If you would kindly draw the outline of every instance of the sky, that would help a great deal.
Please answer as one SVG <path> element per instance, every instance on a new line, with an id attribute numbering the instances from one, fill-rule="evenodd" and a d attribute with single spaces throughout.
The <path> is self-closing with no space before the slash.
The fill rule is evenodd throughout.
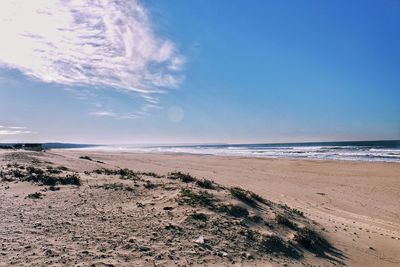
<path id="1" fill-rule="evenodd" d="M 306 0 L 202 1 L 170 0 L 114 1 L 108 0 L 52 1 L 1 0 L 0 5 L 0 142 L 57 142 L 113 144 L 190 143 L 253 143 L 400 139 L 400 2 L 396 0 L 330 1 Z"/>

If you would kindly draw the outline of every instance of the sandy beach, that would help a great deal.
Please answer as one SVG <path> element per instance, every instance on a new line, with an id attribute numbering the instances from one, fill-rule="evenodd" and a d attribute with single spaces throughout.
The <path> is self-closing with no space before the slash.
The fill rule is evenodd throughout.
<path id="1" fill-rule="evenodd" d="M 2 200 L 1 213 L 1 237 L 3 241 L 0 266 L 17 265 L 57 265 L 53 259 L 40 256 L 41 252 L 27 253 L 36 245 L 34 237 L 39 228 L 29 229 L 15 222 L 29 220 L 35 225 L 35 216 L 44 216 L 37 220 L 44 224 L 46 214 L 30 214 L 29 209 L 44 209 L 53 203 L 57 207 L 57 199 L 64 197 L 66 203 L 70 201 L 81 208 L 83 214 L 88 200 L 93 206 L 98 196 L 95 195 L 81 203 L 73 202 L 77 195 L 83 195 L 95 184 L 118 178 L 105 178 L 87 173 L 94 170 L 104 168 L 111 169 L 128 168 L 135 171 L 165 175 L 174 171 L 180 171 L 198 178 L 207 178 L 225 187 L 240 187 L 253 192 L 266 199 L 303 212 L 305 218 L 323 230 L 323 236 L 335 247 L 337 259 L 332 260 L 315 256 L 311 253 L 305 252 L 301 259 L 287 260 L 283 257 L 267 259 L 256 257 L 252 260 L 224 259 L 219 260 L 210 256 L 209 261 L 199 262 L 194 259 L 188 262 L 160 257 L 160 261 L 149 261 L 144 258 L 131 258 L 127 252 L 115 247 L 119 254 L 124 253 L 129 260 L 124 264 L 114 259 L 93 260 L 101 254 L 97 249 L 88 245 L 86 255 L 95 254 L 93 258 L 83 257 L 71 262 L 66 261 L 65 265 L 83 264 L 82 265 L 104 266 L 108 263 L 117 266 L 149 266 L 200 265 L 219 266 L 224 265 L 251 266 L 308 265 L 331 266 L 337 265 L 358 266 L 400 266 L 400 163 L 381 163 L 276 159 L 244 158 L 201 155 L 151 154 L 112 152 L 94 152 L 74 150 L 49 150 L 51 151 L 34 153 L 1 151 L 0 164 L 4 169 L 7 164 L 26 164 L 35 159 L 38 165 L 64 166 L 81 175 L 82 185 L 79 189 L 63 188 L 55 192 L 44 191 L 42 199 L 32 201 L 25 196 L 44 188 L 24 182 L 1 182 L 0 196 Z M 103 196 L 108 198 L 110 204 L 109 214 L 124 224 L 128 217 L 120 216 L 114 211 L 125 209 L 128 205 L 123 198 L 106 191 Z M 42 236 L 41 245 L 49 243 L 56 247 L 62 244 L 63 238 L 52 237 L 48 239 Z M 25 236 L 25 241 L 30 239 L 31 244 L 26 244 L 11 235 L 15 232 Z M 101 234 L 86 242 L 100 242 Z M 117 232 L 118 238 L 131 233 Z M 54 220 L 62 220 L 63 214 L 59 214 Z M 299 224 L 308 224 L 303 219 L 299 218 Z M 49 249 L 48 254 L 52 254 L 54 249 Z M 105 229 L 91 229 L 95 232 Z M 7 249 L 7 244 L 15 250 Z M 90 160 L 79 157 L 87 156 Z M 208 259 L 206 256 L 200 260 Z M 28 259 L 32 262 L 23 261 Z"/>

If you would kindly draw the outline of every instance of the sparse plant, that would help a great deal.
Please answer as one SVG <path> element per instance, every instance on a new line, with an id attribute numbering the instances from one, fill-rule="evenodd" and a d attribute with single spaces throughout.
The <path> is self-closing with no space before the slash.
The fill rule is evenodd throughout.
<path id="1" fill-rule="evenodd" d="M 97 169 L 91 172 L 98 174 L 111 175 L 120 175 L 121 177 L 121 179 L 128 179 L 135 180 L 139 178 L 138 175 L 138 173 L 132 170 L 126 168 L 120 169 L 116 169 L 100 168 L 102 169 Z"/>
<path id="2" fill-rule="evenodd" d="M 129 186 L 119 183 L 113 183 L 109 184 L 105 184 L 96 186 L 96 187 L 101 188 L 106 190 L 125 191 L 134 192 L 135 190 L 135 189 Z"/>
<path id="3" fill-rule="evenodd" d="M 19 169 L 15 169 L 11 171 L 11 175 L 15 177 L 16 178 L 23 178 L 24 176 L 24 175 Z"/>
<path id="4" fill-rule="evenodd" d="M 188 174 L 185 174 L 179 171 L 177 172 L 173 172 L 169 173 L 168 178 L 170 179 L 177 180 L 177 179 L 182 181 L 183 182 L 188 183 L 193 182 L 197 180 L 196 178 Z"/>
<path id="5" fill-rule="evenodd" d="M 87 156 L 81 156 L 78 158 L 82 159 L 92 161 L 93 159 Z"/>
<path id="6" fill-rule="evenodd" d="M 47 172 L 51 174 L 58 174 L 62 173 L 62 170 L 58 168 L 53 168 L 52 166 L 48 166 L 47 168 Z"/>
<path id="7" fill-rule="evenodd" d="M 293 208 L 292 209 L 291 208 L 292 212 L 302 217 L 304 217 L 304 212 L 301 211 L 297 209 Z"/>
<path id="8" fill-rule="evenodd" d="M 295 230 L 299 228 L 298 227 L 297 224 L 293 222 L 288 218 L 285 215 L 281 214 L 277 214 L 275 218 L 278 224 L 284 225 L 290 228 Z"/>
<path id="9" fill-rule="evenodd" d="M 211 208 L 215 206 L 215 204 L 216 200 L 214 196 L 206 191 L 200 191 L 197 193 L 189 189 L 182 189 L 180 193 L 180 198 L 178 199 L 182 202 L 192 206 L 201 206 Z"/>
<path id="10" fill-rule="evenodd" d="M 294 239 L 296 241 L 304 247 L 309 250 L 313 252 L 319 253 L 321 252 L 330 246 L 329 242 L 317 232 L 315 230 L 305 227 L 307 228 L 303 228 L 299 229 L 297 233 L 295 234 Z"/>
<path id="11" fill-rule="evenodd" d="M 232 196 L 253 207 L 259 206 L 258 205 L 256 201 L 255 201 L 249 192 L 241 188 L 237 187 L 233 187 L 229 189 L 229 190 Z"/>
<path id="12" fill-rule="evenodd" d="M 78 174 L 69 174 L 64 177 L 59 178 L 59 183 L 63 185 L 73 185 L 80 186 L 81 184 L 80 178 Z"/>
<path id="13" fill-rule="evenodd" d="M 213 181 L 206 179 L 200 179 L 202 180 L 197 180 L 196 183 L 198 186 L 206 189 L 212 189 L 212 190 L 216 188 L 215 183 L 214 185 Z"/>
<path id="14" fill-rule="evenodd" d="M 248 210 L 244 207 L 237 205 L 228 205 L 226 210 L 228 214 L 234 217 L 247 217 L 249 214 Z"/>
<path id="15" fill-rule="evenodd" d="M 153 172 L 141 172 L 140 175 L 142 175 L 155 178 L 161 178 L 164 176 L 155 173 Z"/>
<path id="16" fill-rule="evenodd" d="M 301 256 L 300 252 L 297 251 L 289 244 L 280 237 L 276 235 L 271 235 L 263 238 L 259 247 L 262 251 L 270 253 L 279 253 L 292 258 L 300 258 Z"/>
<path id="17" fill-rule="evenodd" d="M 202 222 L 204 222 L 208 220 L 208 216 L 206 214 L 202 213 L 194 213 L 190 215 L 190 218 L 194 220 L 204 221 Z"/>
<path id="18" fill-rule="evenodd" d="M 144 182 L 144 187 L 147 189 L 153 189 L 157 187 L 157 185 L 153 183 L 152 182 L 147 180 L 145 184 Z"/>
<path id="19" fill-rule="evenodd" d="M 263 218 L 262 217 L 257 215 L 252 215 L 254 216 L 249 216 L 248 219 L 253 222 L 255 223 L 259 223 L 263 222 Z"/>
<path id="20" fill-rule="evenodd" d="M 27 197 L 27 198 L 36 199 L 41 199 L 43 195 L 39 192 L 35 192 L 35 193 L 28 194 Z"/>
<path id="21" fill-rule="evenodd" d="M 44 173 L 44 171 L 42 169 L 31 166 L 28 166 L 26 169 L 28 174 L 32 174 L 30 175 L 34 174 L 40 176 L 38 175 L 43 175 Z"/>

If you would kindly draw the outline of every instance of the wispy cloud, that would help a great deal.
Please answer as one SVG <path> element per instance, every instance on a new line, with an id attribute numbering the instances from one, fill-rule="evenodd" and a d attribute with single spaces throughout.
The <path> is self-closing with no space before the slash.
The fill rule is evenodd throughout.
<path id="1" fill-rule="evenodd" d="M 5 127 L 7 126 L 0 126 L 0 136 L 3 135 L 16 135 L 25 134 L 29 134 L 33 133 L 33 132 L 29 130 L 25 127 L 13 126 Z"/>
<path id="2" fill-rule="evenodd" d="M 125 1 L 107 0 L 82 0 L 78 1 L 50 0 L 31 1 L 19 0 L 1 0 L 0 5 L 0 31 L 2 38 L 0 49 L 0 67 L 17 69 L 26 75 L 43 82 L 49 82 L 72 86 L 89 86 L 113 88 L 137 93 L 143 97 L 146 102 L 153 103 L 157 101 L 155 94 L 164 92 L 169 89 L 177 87 L 181 81 L 181 72 L 184 59 L 179 53 L 174 43 L 168 39 L 164 39 L 156 35 L 148 15 L 143 6 L 136 0 Z"/>
<path id="3" fill-rule="evenodd" d="M 109 109 L 110 110 L 98 110 L 90 112 L 90 116 L 91 115 L 98 117 L 110 117 L 118 119 L 132 119 L 143 118 L 147 116 L 152 110 L 157 109 L 162 109 L 157 103 L 153 103 L 149 102 L 141 106 L 142 107 L 137 110 L 132 112 L 119 113 Z M 102 108 L 101 105 L 96 107 L 101 108 Z"/>
<path id="4" fill-rule="evenodd" d="M 116 117 L 116 114 L 114 112 L 110 111 L 96 111 L 89 113 L 94 116 L 101 117 Z"/>

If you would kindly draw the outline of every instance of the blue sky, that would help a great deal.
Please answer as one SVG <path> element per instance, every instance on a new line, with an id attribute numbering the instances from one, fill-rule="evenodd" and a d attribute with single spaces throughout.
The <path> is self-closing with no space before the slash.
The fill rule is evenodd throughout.
<path id="1" fill-rule="evenodd" d="M 25 15 L 7 21 L 7 30 L 2 38 L 9 40 L 0 49 L 0 142 L 28 141 L 37 142 L 51 141 L 93 143 L 180 143 L 223 142 L 237 143 L 354 140 L 400 139 L 400 2 L 387 0 L 381 1 L 197 1 L 171 0 L 165 1 L 133 1 L 130 6 L 109 5 L 107 0 L 95 7 L 82 6 L 82 14 L 73 14 L 73 22 L 68 20 L 76 6 L 40 6 L 18 7 L 2 3 L 0 19 L 8 19 L 13 10 Z M 51 27 L 71 27 L 75 27 L 70 35 L 62 36 Z M 79 34 L 85 34 L 90 30 L 97 37 L 83 43 Z M 92 21 L 81 21 L 87 11 L 96 23 L 91 26 Z M 43 13 L 37 11 L 46 10 L 48 16 L 40 23 Z M 31 26 L 31 20 L 38 21 L 38 25 Z M 47 22 L 56 19 L 58 25 Z M 43 45 L 51 42 L 52 46 Z"/>

